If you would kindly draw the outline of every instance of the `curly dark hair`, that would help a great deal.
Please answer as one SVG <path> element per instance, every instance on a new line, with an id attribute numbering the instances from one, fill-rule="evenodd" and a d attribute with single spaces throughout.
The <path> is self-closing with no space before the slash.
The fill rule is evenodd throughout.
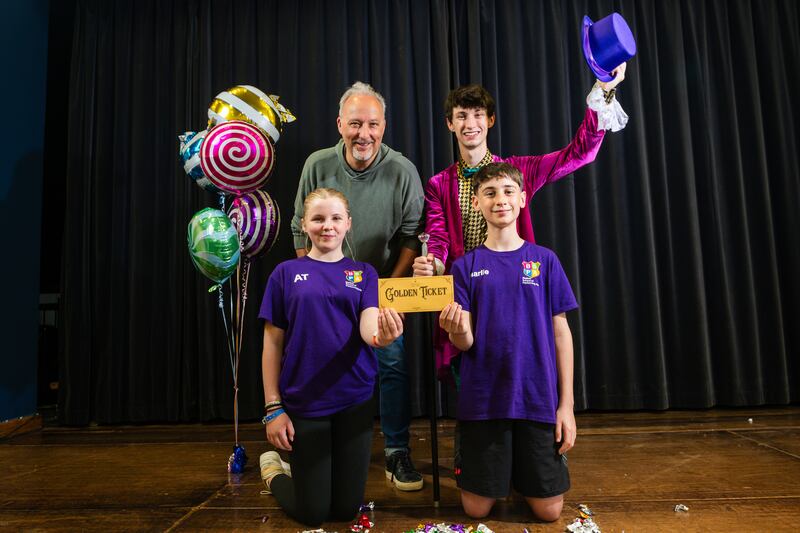
<path id="1" fill-rule="evenodd" d="M 444 103 L 445 115 L 448 120 L 452 121 L 452 112 L 455 107 L 461 107 L 467 109 L 486 109 L 487 116 L 491 118 L 495 113 L 495 102 L 493 98 L 485 88 L 477 84 L 469 84 L 450 91 Z"/>

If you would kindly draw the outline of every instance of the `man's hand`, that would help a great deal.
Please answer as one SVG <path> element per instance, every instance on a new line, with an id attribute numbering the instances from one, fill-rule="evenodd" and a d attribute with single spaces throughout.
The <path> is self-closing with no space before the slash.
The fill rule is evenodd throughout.
<path id="1" fill-rule="evenodd" d="M 598 82 L 603 91 L 607 92 L 614 88 L 618 85 L 625 79 L 626 63 L 622 63 L 614 69 L 611 73 L 615 78 L 608 82 L 604 82 L 598 81 Z"/>
<path id="2" fill-rule="evenodd" d="M 434 276 L 434 256 L 432 253 L 428 253 L 426 257 L 419 256 L 415 258 L 413 265 L 413 276 Z"/>
<path id="3" fill-rule="evenodd" d="M 562 444 L 559 450 L 559 454 L 563 454 L 573 448 L 575 443 L 577 431 L 575 418 L 572 408 L 560 406 L 557 410 L 556 414 L 555 437 L 555 441 Z"/>

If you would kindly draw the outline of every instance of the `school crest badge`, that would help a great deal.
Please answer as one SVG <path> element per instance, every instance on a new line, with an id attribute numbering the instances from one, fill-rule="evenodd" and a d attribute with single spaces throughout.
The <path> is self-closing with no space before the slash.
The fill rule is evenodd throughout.
<path id="1" fill-rule="evenodd" d="M 356 290 L 360 292 L 363 290 L 357 285 L 363 280 L 363 271 L 345 270 L 345 286 Z"/>
<path id="2" fill-rule="evenodd" d="M 523 276 L 530 279 L 538 277 L 540 273 L 539 267 L 541 266 L 541 262 L 526 261 L 522 261 L 523 271 Z"/>
<path id="3" fill-rule="evenodd" d="M 345 273 L 346 277 L 346 281 L 352 283 L 356 284 L 361 282 L 362 280 L 363 271 L 346 270 Z"/>

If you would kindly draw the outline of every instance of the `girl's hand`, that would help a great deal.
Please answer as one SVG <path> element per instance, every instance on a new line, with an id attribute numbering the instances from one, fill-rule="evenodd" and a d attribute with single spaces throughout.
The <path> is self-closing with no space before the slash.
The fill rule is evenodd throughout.
<path id="1" fill-rule="evenodd" d="M 378 324 L 377 343 L 380 347 L 384 347 L 390 344 L 400 336 L 403 332 L 403 321 L 401 316 L 392 308 L 380 308 L 378 316 Z"/>
<path id="2" fill-rule="evenodd" d="M 270 444 L 279 449 L 288 451 L 292 450 L 291 442 L 293 441 L 295 432 L 291 420 L 285 412 L 274 419 L 267 423 L 266 428 L 267 439 Z"/>

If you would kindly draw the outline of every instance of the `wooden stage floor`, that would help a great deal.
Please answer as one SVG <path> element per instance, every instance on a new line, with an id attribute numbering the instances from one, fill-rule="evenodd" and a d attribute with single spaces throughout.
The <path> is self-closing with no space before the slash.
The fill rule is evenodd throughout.
<path id="1" fill-rule="evenodd" d="M 485 523 L 496 532 L 560 532 L 577 516 L 577 505 L 584 502 L 594 511 L 596 522 L 603 532 L 771 532 L 800 530 L 800 406 L 780 408 L 624 413 L 583 413 L 578 416 L 579 438 L 569 458 L 572 481 L 561 520 L 551 524 L 537 523 L 518 496 L 499 503 Z M 296 532 L 306 529 L 285 516 L 271 496 L 261 495 L 257 456 L 267 449 L 260 424 L 245 424 L 239 431 L 250 458 L 246 472 L 229 476 L 224 469 L 232 445 L 232 425 L 202 425 L 70 428 L 49 428 L 0 440 L 0 531 L 255 531 Z M 382 472 L 382 443 L 377 429 L 366 499 L 375 502 L 373 531 L 401 532 L 414 529 L 420 522 L 454 522 L 478 525 L 462 514 L 452 474 L 453 420 L 440 421 L 439 434 L 441 505 L 435 510 L 432 503 L 429 421 L 415 420 L 412 429 L 413 458 L 427 481 L 423 492 L 400 493 L 387 484 Z M 325 531 L 348 531 L 347 523 L 326 523 Z M 675 504 L 685 504 L 690 511 L 675 513 Z"/>

